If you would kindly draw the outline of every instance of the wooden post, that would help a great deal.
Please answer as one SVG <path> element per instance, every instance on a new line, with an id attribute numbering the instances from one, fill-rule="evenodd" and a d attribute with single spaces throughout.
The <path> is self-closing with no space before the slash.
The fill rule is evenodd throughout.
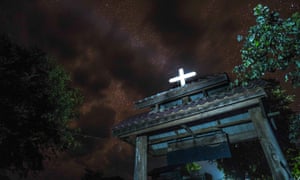
<path id="1" fill-rule="evenodd" d="M 137 136 L 136 139 L 136 144 L 135 161 L 134 176 L 134 180 L 147 180 L 147 136 Z"/>
<path id="2" fill-rule="evenodd" d="M 264 116 L 261 108 L 260 107 L 256 107 L 249 110 L 250 117 L 253 122 L 255 128 L 262 147 L 271 171 L 273 179 L 276 180 L 285 180 L 292 179 L 287 163 L 278 143 L 274 134 L 268 121 Z"/>

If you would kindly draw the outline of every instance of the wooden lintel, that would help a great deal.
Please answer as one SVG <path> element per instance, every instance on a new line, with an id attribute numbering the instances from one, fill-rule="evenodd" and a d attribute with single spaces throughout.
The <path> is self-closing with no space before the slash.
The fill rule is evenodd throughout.
<path id="1" fill-rule="evenodd" d="M 220 129 L 232 126 L 243 124 L 251 122 L 251 120 L 249 119 L 244 119 L 240 120 L 233 122 L 226 123 L 214 126 L 215 127 L 205 128 L 193 131 L 193 135 L 195 135 L 207 133 L 220 130 Z M 188 137 L 192 135 L 188 132 L 187 133 L 177 134 L 176 135 L 163 138 L 157 139 L 149 140 L 149 144 L 155 144 L 164 142 L 169 141 L 174 139 L 178 139 Z"/>
<path id="2" fill-rule="evenodd" d="M 231 135 L 228 135 L 229 143 L 235 143 L 252 140 L 256 138 L 257 138 L 257 136 L 256 131 L 252 130 L 250 131 L 246 131 L 244 132 Z M 201 138 L 196 144 L 194 142 L 190 141 L 182 142 L 184 143 L 180 144 L 180 149 L 183 149 L 195 146 L 212 144 L 216 144 L 225 141 L 224 137 L 220 137 L 213 137 L 205 139 L 202 139 L 203 140 L 201 143 Z M 154 156 L 163 156 L 167 154 L 169 152 L 178 150 L 175 145 L 170 147 L 157 150 L 151 152 L 153 153 L 150 153 Z M 177 145 L 179 145 L 178 143 Z"/>
<path id="3" fill-rule="evenodd" d="M 216 144 L 224 142 L 228 141 L 227 140 L 227 138 L 225 134 L 218 133 L 213 136 L 209 136 L 205 137 L 194 138 L 190 140 L 180 141 L 172 143 L 171 142 L 168 146 L 168 152 L 174 151 L 182 149 L 185 149 L 196 146 L 204 146 L 209 145 Z"/>
<path id="4" fill-rule="evenodd" d="M 257 134 L 255 130 L 249 130 L 251 131 L 247 131 L 242 133 L 233 134 L 228 136 L 229 142 L 230 143 L 232 144 L 241 142 L 253 140 L 257 138 Z"/>
<path id="5" fill-rule="evenodd" d="M 119 138 L 135 135 L 142 134 L 146 134 L 155 131 L 180 125 L 183 124 L 187 124 L 191 122 L 215 116 L 226 113 L 226 112 L 230 112 L 234 110 L 240 109 L 254 105 L 260 103 L 260 96 L 256 98 L 250 99 L 246 101 L 241 102 L 237 102 L 230 104 L 230 103 L 223 107 L 207 111 L 206 112 L 196 113 L 187 117 L 177 119 L 164 123 L 143 129 L 142 129 L 119 135 Z"/>

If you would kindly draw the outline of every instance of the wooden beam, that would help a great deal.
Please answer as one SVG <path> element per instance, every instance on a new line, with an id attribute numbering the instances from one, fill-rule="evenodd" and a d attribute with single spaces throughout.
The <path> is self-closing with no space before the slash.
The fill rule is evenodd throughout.
<path id="1" fill-rule="evenodd" d="M 200 146 L 204 146 L 209 145 L 216 144 L 224 142 L 227 142 L 227 139 L 226 134 L 222 133 L 217 133 L 214 135 L 204 137 L 194 138 L 193 138 L 189 140 L 174 142 L 169 144 L 168 147 L 168 152 L 174 151 L 182 149 L 186 149 L 191 147 Z"/>
<path id="2" fill-rule="evenodd" d="M 155 131 L 180 125 L 182 124 L 186 124 L 194 121 L 211 117 L 215 116 L 239 109 L 240 109 L 251 106 L 257 104 L 259 104 L 260 100 L 260 96 L 259 99 L 257 96 L 257 98 L 246 100 L 248 101 L 239 102 L 235 102 L 229 103 L 224 106 L 204 112 L 196 113 L 187 117 L 176 119 L 173 120 L 168 122 L 143 129 L 129 132 L 130 133 L 125 133 L 117 136 L 120 138 L 133 135 L 144 134 Z"/>
<path id="3" fill-rule="evenodd" d="M 251 120 L 249 119 L 242 119 L 244 120 L 240 120 L 232 122 L 222 124 L 214 126 L 214 127 L 205 128 L 193 131 L 192 134 L 196 135 L 201 134 L 207 133 L 215 131 L 220 130 L 227 127 L 234 126 L 251 122 Z M 177 134 L 176 135 L 163 138 L 151 140 L 149 140 L 149 144 L 155 144 L 172 140 L 177 139 L 183 138 L 191 136 L 191 135 L 188 131 L 187 133 Z"/>
<path id="4" fill-rule="evenodd" d="M 161 156 L 165 155 L 169 152 L 174 151 L 180 149 L 183 149 L 195 146 L 200 146 L 212 144 L 215 144 L 226 141 L 225 140 L 223 135 L 223 138 L 222 136 L 212 137 L 214 136 L 206 138 L 199 138 L 199 140 L 196 140 L 196 143 L 192 142 L 194 141 L 189 141 L 177 143 L 177 147 L 176 145 L 175 143 L 169 147 L 151 151 L 150 153 L 154 156 Z M 252 130 L 249 131 L 246 131 L 244 132 L 231 135 L 228 135 L 229 143 L 235 143 L 252 140 L 258 137 L 256 131 Z M 178 146 L 179 148 L 177 149 Z"/>
<path id="5" fill-rule="evenodd" d="M 134 176 L 134 180 L 147 180 L 147 136 L 137 136 L 136 139 L 136 144 L 135 161 Z"/>
<path id="6" fill-rule="evenodd" d="M 246 131 L 241 133 L 233 134 L 228 136 L 229 142 L 230 143 L 232 144 L 241 142 L 246 141 L 253 140 L 257 138 L 257 134 L 256 131 L 252 130 L 248 130 L 250 131 Z"/>
<path id="7" fill-rule="evenodd" d="M 266 117 L 264 116 L 263 111 L 260 107 L 256 107 L 249 110 L 249 113 L 254 125 L 258 135 L 259 140 L 265 155 L 271 171 L 273 179 L 278 180 L 292 179 L 286 160 L 282 152 L 275 136 Z"/>

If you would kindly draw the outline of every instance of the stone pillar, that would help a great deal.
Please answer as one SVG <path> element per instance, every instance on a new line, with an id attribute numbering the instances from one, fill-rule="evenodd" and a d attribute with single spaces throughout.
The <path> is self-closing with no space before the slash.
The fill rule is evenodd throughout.
<path id="1" fill-rule="evenodd" d="M 147 136 L 137 136 L 136 139 L 136 143 L 135 160 L 134 176 L 134 180 L 147 180 Z"/>
<path id="2" fill-rule="evenodd" d="M 249 110 L 249 112 L 250 116 L 255 128 L 260 142 L 268 163 L 272 174 L 272 178 L 275 180 L 285 180 L 292 179 L 286 160 L 281 150 L 276 138 L 266 117 L 264 117 L 262 110 L 259 106 L 255 108 Z"/>

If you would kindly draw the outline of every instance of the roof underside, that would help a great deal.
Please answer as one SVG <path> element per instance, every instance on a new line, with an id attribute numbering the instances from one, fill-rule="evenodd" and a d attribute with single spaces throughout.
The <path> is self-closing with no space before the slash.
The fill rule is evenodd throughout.
<path id="1" fill-rule="evenodd" d="M 186 149 L 197 146 L 216 146 L 222 143 L 236 143 L 241 141 L 250 140 L 256 138 L 257 136 L 256 132 L 247 112 L 242 113 L 217 119 L 205 123 L 197 124 L 192 125 L 192 124 L 177 126 L 177 128 L 164 132 L 150 135 L 148 140 L 149 148 L 150 153 L 157 156 L 164 155 L 170 152 Z"/>

